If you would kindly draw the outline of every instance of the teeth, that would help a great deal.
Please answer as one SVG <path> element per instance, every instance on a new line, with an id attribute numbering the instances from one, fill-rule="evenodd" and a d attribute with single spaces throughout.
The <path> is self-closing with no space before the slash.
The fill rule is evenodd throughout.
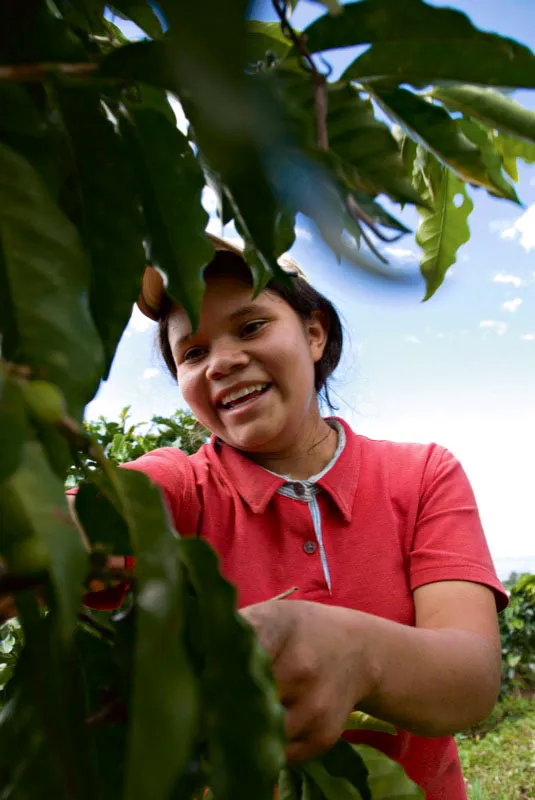
<path id="1" fill-rule="evenodd" d="M 248 386 L 231 393 L 225 396 L 221 401 L 222 405 L 226 406 L 235 401 L 245 396 L 254 392 L 261 391 L 266 388 L 269 384 L 265 383 L 264 384 L 260 384 Z"/>

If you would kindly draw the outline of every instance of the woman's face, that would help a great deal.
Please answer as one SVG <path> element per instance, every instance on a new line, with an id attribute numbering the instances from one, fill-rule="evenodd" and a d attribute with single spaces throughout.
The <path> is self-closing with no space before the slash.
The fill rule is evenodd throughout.
<path id="1" fill-rule="evenodd" d="M 177 308 L 170 316 L 168 330 L 169 341 L 177 368 L 177 377 L 183 397 L 201 423 L 227 443 L 242 450 L 254 452 L 280 452 L 291 446 L 298 432 L 309 419 L 315 420 L 318 413 L 316 393 L 314 387 L 314 365 L 321 357 L 328 337 L 322 316 L 316 313 L 309 321 L 302 321 L 291 307 L 278 295 L 267 290 L 253 300 L 251 287 L 232 277 L 210 277 L 208 281 L 202 305 L 198 330 L 193 334 L 186 312 Z"/>

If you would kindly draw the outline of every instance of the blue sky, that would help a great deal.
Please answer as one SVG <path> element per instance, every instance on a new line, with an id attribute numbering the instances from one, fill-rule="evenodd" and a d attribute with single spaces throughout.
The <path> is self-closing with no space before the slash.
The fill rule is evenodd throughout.
<path id="1" fill-rule="evenodd" d="M 340 415 L 349 420 L 357 432 L 376 438 L 428 442 L 433 440 L 448 447 L 462 461 L 474 488 L 491 549 L 501 575 L 518 568 L 535 570 L 535 504 L 532 499 L 535 472 L 535 167 L 520 166 L 519 193 L 525 208 L 491 198 L 479 190 L 471 193 L 476 205 L 471 218 L 472 239 L 462 250 L 443 287 L 428 303 L 422 304 L 423 285 L 401 290 L 366 278 L 346 264 L 339 267 L 305 218 L 298 220 L 298 237 L 292 253 L 305 270 L 310 280 L 334 301 L 345 320 L 348 337 L 345 356 L 334 384 Z M 130 404 L 135 421 L 148 420 L 152 414 L 166 414 L 183 405 L 176 385 L 167 377 L 155 343 L 155 326 L 135 311 L 117 352 L 111 375 L 87 410 L 89 419 L 103 414 L 114 419 L 123 406 Z M 477 25 L 518 39 L 535 49 L 535 4 L 530 0 L 458 0 L 452 5 L 466 11 Z M 419 256 L 413 235 L 409 235 L 389 249 L 392 262 L 415 267 Z M 322 10 L 320 6 L 301 0 L 294 19 L 297 28 L 305 25 Z M 516 98 L 535 110 L 535 94 L 518 93 Z M 411 228 L 416 222 L 412 210 L 405 211 L 402 218 Z M 269 3 L 259 3 L 264 17 L 269 16 Z M 344 57 L 337 53 L 332 60 L 339 67 Z M 213 199 L 206 195 L 207 209 L 213 210 Z"/>

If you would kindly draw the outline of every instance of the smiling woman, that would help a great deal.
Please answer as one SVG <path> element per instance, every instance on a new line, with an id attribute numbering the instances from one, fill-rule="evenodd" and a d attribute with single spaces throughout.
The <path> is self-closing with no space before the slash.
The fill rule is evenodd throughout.
<path id="1" fill-rule="evenodd" d="M 343 335 L 339 318 L 332 304 L 309 284 L 295 265 L 283 262 L 288 277 L 274 278 L 255 297 L 250 269 L 234 244 L 215 238 L 216 254 L 204 271 L 205 289 L 197 327 L 193 329 L 186 311 L 167 296 L 161 275 L 150 267 L 146 272 L 138 307 L 159 323 L 159 340 L 165 360 L 194 414 L 214 435 L 193 457 L 175 448 L 160 448 L 124 466 L 145 473 L 162 489 L 173 525 L 184 536 L 197 533 L 218 552 L 223 573 L 235 585 L 240 611 L 255 629 L 271 660 L 285 714 L 288 759 L 305 761 L 330 748 L 342 734 L 353 743 L 372 744 L 400 763 L 431 800 L 463 800 L 466 796 L 453 733 L 486 716 L 496 700 L 500 678 L 500 648 L 496 610 L 508 603 L 491 561 L 471 487 L 459 462 L 444 447 L 375 441 L 354 433 L 343 419 L 322 417 L 318 399 L 341 356 Z M 344 731 L 349 712 L 356 707 L 397 726 L 396 737 L 376 731 Z M 272 600 L 294 588 L 289 600 Z"/>

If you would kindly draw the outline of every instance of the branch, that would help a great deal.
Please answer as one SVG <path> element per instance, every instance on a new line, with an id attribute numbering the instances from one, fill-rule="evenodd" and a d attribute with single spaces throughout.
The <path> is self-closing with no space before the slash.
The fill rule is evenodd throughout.
<path id="1" fill-rule="evenodd" d="M 0 67 L 0 81 L 5 80 L 21 82 L 34 82 L 41 81 L 48 75 L 52 73 L 59 73 L 71 76 L 84 76 L 92 74 L 98 70 L 98 64 L 91 62 L 68 63 L 42 62 Z"/>

